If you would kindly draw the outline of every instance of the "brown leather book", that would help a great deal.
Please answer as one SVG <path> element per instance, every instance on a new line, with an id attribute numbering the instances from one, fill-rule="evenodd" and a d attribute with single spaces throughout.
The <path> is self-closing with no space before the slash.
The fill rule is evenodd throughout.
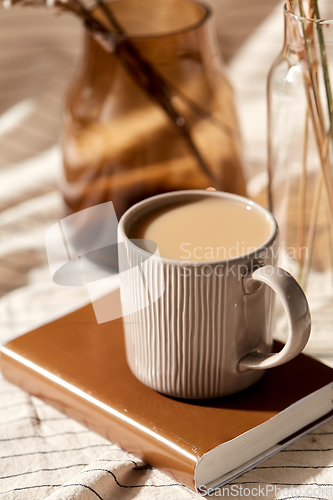
<path id="1" fill-rule="evenodd" d="M 0 364 L 3 375 L 9 380 L 97 432 L 153 466 L 159 468 L 180 482 L 195 490 L 205 493 L 210 488 L 221 486 L 257 464 L 324 421 L 332 417 L 332 388 L 333 370 L 318 361 L 303 354 L 283 366 L 269 370 L 259 382 L 245 391 L 228 397 L 208 400 L 180 400 L 165 396 L 150 389 L 137 380 L 130 371 L 126 363 L 122 323 L 121 319 L 97 325 L 91 304 L 13 340 L 2 346 Z"/>

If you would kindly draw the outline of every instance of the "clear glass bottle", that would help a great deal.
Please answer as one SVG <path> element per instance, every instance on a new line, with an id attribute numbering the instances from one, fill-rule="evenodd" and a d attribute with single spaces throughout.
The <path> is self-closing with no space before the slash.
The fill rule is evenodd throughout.
<path id="1" fill-rule="evenodd" d="M 311 337 L 307 349 L 314 354 L 323 355 L 329 352 L 333 353 L 333 150 L 332 100 L 333 72 L 333 1 L 322 0 L 317 4 L 320 9 L 320 15 L 318 19 L 304 17 L 310 13 L 315 18 L 319 13 L 311 10 L 311 2 L 301 2 L 305 11 L 299 11 L 300 1 L 292 2 L 293 14 L 284 7 L 285 34 L 283 50 L 273 64 L 268 77 L 268 109 L 269 195 L 271 208 L 280 228 L 280 265 L 290 271 L 298 280 L 303 287 L 309 300 L 313 323 Z"/>

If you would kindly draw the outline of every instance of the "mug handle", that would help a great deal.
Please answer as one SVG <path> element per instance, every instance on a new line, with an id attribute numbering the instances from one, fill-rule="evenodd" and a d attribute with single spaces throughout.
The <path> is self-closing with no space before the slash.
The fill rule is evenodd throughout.
<path id="1" fill-rule="evenodd" d="M 310 335 L 311 327 L 311 318 L 308 303 L 304 293 L 300 286 L 290 273 L 276 266 L 268 265 L 251 272 L 243 278 L 244 288 L 251 293 L 251 287 L 259 288 L 254 282 L 258 281 L 270 286 L 280 298 L 288 318 L 289 329 L 289 333 L 287 342 L 281 351 L 277 353 L 263 353 L 256 351 L 244 356 L 239 362 L 238 367 L 240 371 L 244 371 L 248 369 L 264 369 L 274 367 L 280 365 L 289 361 L 299 354 L 307 344 Z"/>

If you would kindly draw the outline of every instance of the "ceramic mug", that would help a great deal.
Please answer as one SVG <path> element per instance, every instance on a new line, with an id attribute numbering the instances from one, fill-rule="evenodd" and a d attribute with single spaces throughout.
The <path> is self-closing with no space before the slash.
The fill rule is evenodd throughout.
<path id="1" fill-rule="evenodd" d="M 183 398 L 209 398 L 223 396 L 245 389 L 261 378 L 267 368 L 275 367 L 290 360 L 300 353 L 307 343 L 310 334 L 311 322 L 307 300 L 300 286 L 289 273 L 276 266 L 278 246 L 278 226 L 271 213 L 256 203 L 240 196 L 222 192 L 189 190 L 168 193 L 151 197 L 133 206 L 122 216 L 118 227 L 119 249 L 120 292 L 124 324 L 127 361 L 134 375 L 143 383 L 155 390 L 168 395 Z M 160 257 L 157 252 L 149 254 L 128 237 L 129 229 L 144 215 L 162 207 L 182 202 L 199 200 L 205 197 L 218 197 L 246 206 L 250 203 L 262 216 L 270 228 L 270 234 L 265 243 L 250 253 L 233 258 L 214 261 L 189 262 Z M 274 292 L 280 297 L 290 324 L 288 341 L 280 352 L 272 354 L 272 318 L 274 303 Z"/>

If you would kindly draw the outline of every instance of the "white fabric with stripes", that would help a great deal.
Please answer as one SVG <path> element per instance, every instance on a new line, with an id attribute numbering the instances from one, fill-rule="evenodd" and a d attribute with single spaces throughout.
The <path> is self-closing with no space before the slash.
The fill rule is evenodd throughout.
<path id="1" fill-rule="evenodd" d="M 61 196 L 57 187 L 57 178 L 61 169 L 61 159 L 57 143 L 61 107 L 66 87 L 72 76 L 81 43 L 81 26 L 68 14 L 58 19 L 42 9 L 17 8 L 0 12 L 0 341 L 19 334 L 65 313 L 89 301 L 87 291 L 82 287 L 62 287 L 53 283 L 47 266 L 44 239 L 45 231 L 61 217 Z M 142 468 L 136 458 L 0 378 L 0 499 L 13 500 L 114 499 L 149 498 L 165 500 L 198 498 L 200 497 L 153 468 Z M 232 0 L 214 0 L 222 51 L 228 60 L 231 78 L 238 93 L 238 101 L 246 156 L 251 174 L 263 172 L 265 165 L 265 84 L 268 67 L 281 47 L 283 24 L 281 3 L 274 0 Z M 333 422 L 322 427 L 235 481 L 234 498 L 243 498 L 241 489 L 275 485 L 279 490 L 267 492 L 266 498 L 307 497 L 331 498 L 333 489 Z M 328 488 L 327 492 L 316 489 L 317 485 Z"/>

